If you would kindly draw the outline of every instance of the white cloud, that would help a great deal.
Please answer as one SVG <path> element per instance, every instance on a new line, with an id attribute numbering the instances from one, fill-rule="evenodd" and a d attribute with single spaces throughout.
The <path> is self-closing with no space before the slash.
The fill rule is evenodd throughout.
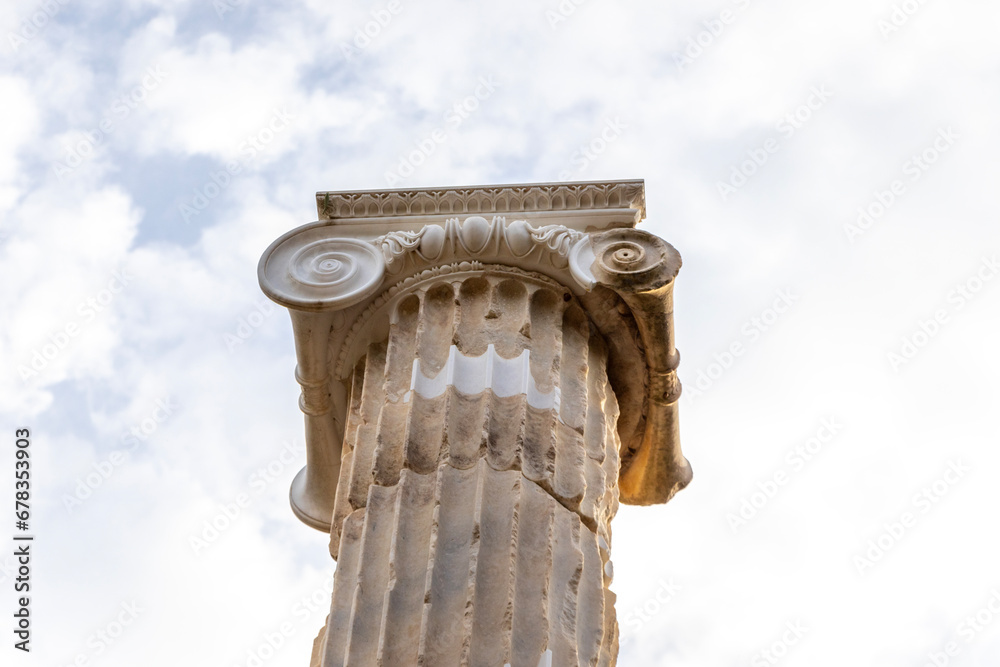
<path id="1" fill-rule="evenodd" d="M 28 84 L 22 79 L 3 75 L 0 79 L 0 96 L 4 101 L 4 121 L 0 126 L 0 211 L 8 211 L 22 190 L 18 187 L 24 183 L 18 172 L 20 164 L 19 154 L 34 137 L 38 129 L 37 116 L 38 112 Z M 5 224 L 0 231 L 5 237 L 11 232 Z"/>
<path id="2" fill-rule="evenodd" d="M 578 173 L 583 178 L 645 177 L 650 229 L 673 243 L 684 256 L 676 307 L 682 378 L 688 390 L 734 341 L 747 347 L 697 400 L 682 405 L 682 434 L 696 481 L 665 508 L 623 508 L 615 524 L 616 591 L 623 623 L 622 665 L 746 665 L 797 619 L 810 629 L 783 664 L 918 665 L 999 587 L 988 508 L 996 506 L 995 345 L 1000 278 L 959 308 L 949 295 L 1000 249 L 995 198 L 998 92 L 992 84 L 1000 54 L 990 33 L 999 9 L 972 2 L 927 4 L 886 40 L 877 28 L 894 4 L 853 2 L 824 6 L 730 2 L 695 8 L 584 2 L 553 30 L 545 14 L 560 2 L 473 6 L 406 4 L 350 62 L 341 51 L 382 5 L 244 2 L 220 19 L 208 4 L 134 1 L 67 9 L 10 61 L 11 73 L 0 76 L 0 211 L 1 357 L 10 361 L 0 389 L 4 411 L 37 434 L 40 533 L 50 546 L 38 571 L 38 654 L 45 664 L 68 664 L 129 600 L 145 606 L 135 625 L 100 658 L 109 665 L 240 664 L 288 617 L 295 632 L 267 665 L 304 665 L 325 613 L 295 614 L 294 605 L 319 588 L 332 570 L 324 536 L 296 523 L 287 506 L 287 485 L 302 457 L 261 488 L 251 476 L 302 435 L 288 315 L 277 306 L 247 325 L 262 304 L 255 267 L 263 248 L 284 231 L 315 218 L 315 190 L 381 187 L 386 173 L 435 127 L 446 126 L 449 138 L 402 185 L 551 180 L 578 166 L 573 154 L 619 116 L 628 126 Z M 726 516 L 787 463 L 785 456 L 832 414 L 845 428 L 735 535 Z M 862 576 L 853 560 L 959 457 L 973 470 Z M 61 499 L 128 441 L 134 427 L 143 435 L 134 449 L 71 515 Z M 61 181 L 50 169 L 109 115 L 116 120 L 110 139 Z M 193 554 L 189 539 L 241 493 L 253 500 L 201 557 Z M 781 147 L 724 202 L 717 187 L 752 151 L 777 134 Z M 886 357 L 941 307 L 949 319 L 897 373 Z M 843 230 L 897 178 L 907 190 L 852 244 Z M 233 158 L 242 167 L 186 225 L 175 212 Z M 673 58 L 728 7 L 748 6 L 681 71 Z M 741 328 L 786 288 L 799 296 L 793 308 L 752 342 Z M 780 136 L 775 125 L 824 83 L 834 94 L 792 137 Z M 960 138 L 914 181 L 903 164 L 951 125 Z M 674 577 L 682 590 L 637 628 L 624 616 L 645 603 L 661 577 Z M 501 83 L 458 127 L 449 127 L 445 113 L 491 74 Z M 16 373 L 71 323 L 80 331 L 28 382 Z M 964 660 L 992 664 L 1000 653 L 994 627 L 962 647 Z M 123 269 L 132 278 L 93 318 L 81 313 Z M 135 92 L 128 114 L 114 114 L 114 103 Z M 6 12 L 0 25 L 14 26 L 23 14 Z M 275 109 L 295 116 L 278 130 Z M 177 406 L 161 421 L 157 400 Z M 148 70 L 167 73 L 151 87 Z M 240 153 L 251 136 L 261 148 Z"/>

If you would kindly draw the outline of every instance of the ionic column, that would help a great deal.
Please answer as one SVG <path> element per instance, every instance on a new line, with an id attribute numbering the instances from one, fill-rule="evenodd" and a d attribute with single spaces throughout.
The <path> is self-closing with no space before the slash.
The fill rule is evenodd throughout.
<path id="1" fill-rule="evenodd" d="M 260 280 L 267 295 L 292 309 L 309 461 L 292 486 L 292 505 L 300 519 L 331 532 L 331 554 L 337 561 L 330 615 L 314 646 L 314 666 L 410 665 L 613 665 L 617 654 L 617 628 L 611 583 L 610 522 L 620 502 L 664 502 L 690 480 L 690 469 L 679 450 L 676 408 L 679 393 L 672 330 L 672 284 L 680 264 L 676 251 L 657 238 L 631 228 L 643 211 L 641 181 L 426 191 L 320 194 L 320 214 L 330 218 L 278 238 L 261 259 Z M 482 208 L 515 209 L 519 218 L 435 215 L 435 209 Z"/>

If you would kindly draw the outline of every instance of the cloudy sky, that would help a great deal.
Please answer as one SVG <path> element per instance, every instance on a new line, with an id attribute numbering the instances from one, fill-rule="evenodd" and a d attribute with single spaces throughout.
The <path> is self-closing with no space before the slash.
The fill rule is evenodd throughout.
<path id="1" fill-rule="evenodd" d="M 598 0 L 486 3 L 221 0 L 25 1 L 0 5 L 0 409 L 0 499 L 13 506 L 15 428 L 31 430 L 32 653 L 14 650 L 14 512 L 0 524 L 0 580 L 4 666 L 307 666 L 312 640 L 325 618 L 332 567 L 324 535 L 297 522 L 286 504 L 289 481 L 305 460 L 288 314 L 264 300 L 256 283 L 256 260 L 274 237 L 314 219 L 316 190 L 573 180 L 645 178 L 649 229 L 671 241 L 685 258 L 676 287 L 677 343 L 683 355 L 682 438 L 696 481 L 666 507 L 621 509 L 615 524 L 614 556 L 623 666 L 996 666 L 1000 661 L 1000 446 L 999 303 L 1000 6 L 989 0 L 718 1 L 687 4 Z"/>

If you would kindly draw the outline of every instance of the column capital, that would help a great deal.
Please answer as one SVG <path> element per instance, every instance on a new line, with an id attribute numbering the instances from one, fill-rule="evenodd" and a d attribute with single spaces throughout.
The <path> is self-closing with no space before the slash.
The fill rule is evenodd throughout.
<path id="1" fill-rule="evenodd" d="M 311 526 L 328 531 L 339 470 L 339 458 L 348 398 L 342 383 L 367 346 L 356 342 L 358 331 L 390 295 L 422 277 L 499 265 L 536 273 L 560 283 L 581 300 L 601 334 L 610 339 L 612 378 L 623 418 L 619 428 L 623 445 L 621 487 L 623 502 L 644 504 L 666 501 L 690 480 L 690 469 L 680 452 L 676 413 L 680 385 L 676 378 L 677 355 L 673 345 L 672 285 L 681 263 L 679 253 L 661 238 L 633 228 L 645 215 L 644 182 L 637 180 L 368 191 L 319 192 L 316 196 L 319 219 L 282 235 L 264 252 L 257 271 L 264 294 L 291 310 L 298 362 L 296 376 L 302 387 L 309 463 L 293 484 L 292 504 L 298 516 Z M 321 398 L 326 386 L 330 401 Z"/>

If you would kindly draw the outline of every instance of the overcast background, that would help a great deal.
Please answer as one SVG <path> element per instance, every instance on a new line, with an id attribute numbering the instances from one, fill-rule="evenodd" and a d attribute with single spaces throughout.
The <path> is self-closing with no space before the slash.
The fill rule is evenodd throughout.
<path id="1" fill-rule="evenodd" d="M 991 0 L 714 1 L 703 3 L 572 1 L 334 3 L 214 0 L 4 2 L 0 11 L 0 338 L 1 539 L 12 545 L 14 428 L 32 430 L 33 633 L 30 656 L 13 649 L 13 546 L 0 550 L 0 661 L 5 665 L 304 667 L 325 616 L 332 568 L 326 536 L 297 522 L 287 504 L 288 484 L 304 460 L 289 318 L 258 291 L 255 263 L 274 237 L 316 218 L 316 190 L 630 178 L 645 178 L 649 230 L 668 239 L 685 258 L 676 287 L 677 342 L 682 354 L 682 441 L 696 480 L 666 507 L 620 509 L 613 548 L 623 666 L 995 666 L 1000 663 L 1000 508 L 998 407 L 1000 64 L 1000 5 Z"/>

